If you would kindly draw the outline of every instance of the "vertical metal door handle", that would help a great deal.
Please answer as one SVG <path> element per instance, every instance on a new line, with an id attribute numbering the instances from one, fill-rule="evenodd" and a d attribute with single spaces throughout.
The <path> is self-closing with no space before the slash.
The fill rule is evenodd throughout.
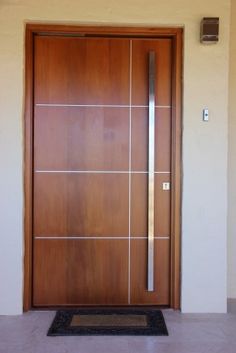
<path id="1" fill-rule="evenodd" d="M 148 291 L 154 291 L 154 182 L 155 154 L 155 63 L 156 59 L 154 50 L 149 53 L 149 114 L 148 151 L 148 284 L 147 282 Z"/>

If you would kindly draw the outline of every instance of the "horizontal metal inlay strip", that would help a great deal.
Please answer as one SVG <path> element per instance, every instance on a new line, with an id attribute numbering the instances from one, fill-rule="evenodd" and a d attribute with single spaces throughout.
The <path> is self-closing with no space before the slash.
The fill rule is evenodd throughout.
<path id="1" fill-rule="evenodd" d="M 75 239 L 82 240 L 102 240 L 106 239 L 109 240 L 113 240 L 117 239 L 122 240 L 129 240 L 136 239 L 134 240 L 145 239 L 149 239 L 146 237 L 132 237 L 132 235 L 129 239 L 129 237 L 104 237 L 96 236 L 98 237 L 90 236 L 92 237 L 86 236 L 82 237 L 76 236 L 60 237 L 44 236 L 37 236 L 33 238 L 38 240 L 40 239 L 44 239 L 63 240 L 70 240 L 72 239 L 77 240 Z M 169 237 L 162 237 L 158 236 L 153 238 L 163 240 L 168 240 L 171 238 Z"/>
<path id="2" fill-rule="evenodd" d="M 64 170 L 35 170 L 35 173 L 73 173 L 98 174 L 147 174 L 150 172 L 146 171 L 90 171 Z M 171 172 L 167 171 L 157 171 L 159 172 L 155 172 L 155 174 L 171 174 Z"/>
<path id="3" fill-rule="evenodd" d="M 44 107 L 79 107 L 104 108 L 148 108 L 148 105 L 97 105 L 89 104 L 91 105 L 75 104 L 66 104 L 48 103 L 36 103 L 35 106 Z M 171 106 L 160 105 L 156 105 L 155 108 L 159 108 L 164 109 L 166 108 L 170 110 Z"/>

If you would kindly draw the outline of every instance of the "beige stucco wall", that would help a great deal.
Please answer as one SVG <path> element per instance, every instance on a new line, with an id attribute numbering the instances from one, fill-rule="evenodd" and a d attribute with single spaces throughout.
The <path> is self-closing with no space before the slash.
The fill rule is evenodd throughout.
<path id="1" fill-rule="evenodd" d="M 157 26 L 185 26 L 184 49 L 184 78 L 183 129 L 183 196 L 182 219 L 182 308 L 183 312 L 224 312 L 226 308 L 226 259 L 227 159 L 227 115 L 228 93 L 228 60 L 230 0 L 200 0 L 196 1 L 182 0 L 79 0 L 0 0 L 0 76 L 1 80 L 0 103 L 0 165 L 1 169 L 0 200 L 0 314 L 14 314 L 22 312 L 22 272 L 23 238 L 23 136 L 22 122 L 24 79 L 24 31 L 25 23 L 35 21 L 40 22 L 86 24 L 107 24 Z M 220 16 L 220 42 L 216 45 L 207 46 L 199 44 L 199 24 L 202 16 Z M 210 117 L 209 123 L 202 123 L 202 110 L 209 107 Z"/>
<path id="2" fill-rule="evenodd" d="M 231 20 L 230 63 L 229 88 L 229 142 L 228 177 L 228 298 L 236 298 L 236 20 L 236 1 L 232 0 L 231 16 Z"/>

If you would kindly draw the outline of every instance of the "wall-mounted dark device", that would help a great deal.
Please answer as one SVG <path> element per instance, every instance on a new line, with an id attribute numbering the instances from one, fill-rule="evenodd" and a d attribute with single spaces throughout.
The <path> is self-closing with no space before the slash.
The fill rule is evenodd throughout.
<path id="1" fill-rule="evenodd" d="M 219 17 L 204 17 L 201 22 L 200 39 L 201 43 L 208 44 L 213 44 L 218 42 L 219 38 Z"/>

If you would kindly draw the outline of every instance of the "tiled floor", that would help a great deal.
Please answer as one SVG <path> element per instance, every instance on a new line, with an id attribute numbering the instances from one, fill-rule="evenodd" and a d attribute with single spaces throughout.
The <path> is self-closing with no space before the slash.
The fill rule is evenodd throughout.
<path id="1" fill-rule="evenodd" d="M 203 315 L 183 314 L 169 310 L 165 310 L 164 314 L 169 332 L 169 337 L 111 337 L 105 336 L 101 337 L 47 337 L 46 332 L 54 316 L 54 312 L 30 312 L 21 316 L 13 317 L 0 316 L 0 353 L 155 353 L 236 353 L 236 314 L 221 314 Z"/>

